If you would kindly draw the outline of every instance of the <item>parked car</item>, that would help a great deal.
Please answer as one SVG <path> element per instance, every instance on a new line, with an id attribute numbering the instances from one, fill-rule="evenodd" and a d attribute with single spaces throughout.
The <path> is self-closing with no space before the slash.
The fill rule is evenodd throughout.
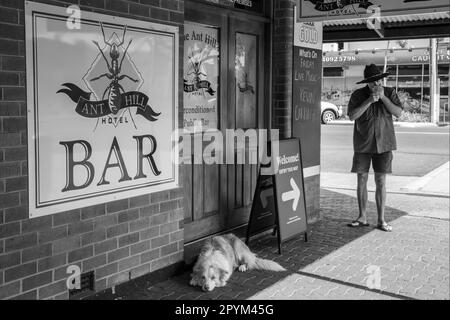
<path id="1" fill-rule="evenodd" d="M 342 106 L 339 106 L 339 107 L 332 103 L 324 101 L 321 101 L 321 120 L 323 124 L 327 124 L 334 120 L 338 119 L 343 115 Z"/>

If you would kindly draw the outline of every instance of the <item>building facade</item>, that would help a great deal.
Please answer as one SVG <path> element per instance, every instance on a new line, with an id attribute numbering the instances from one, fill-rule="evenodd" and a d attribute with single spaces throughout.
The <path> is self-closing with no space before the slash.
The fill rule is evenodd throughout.
<path id="1" fill-rule="evenodd" d="M 130 1 L 114 0 L 40 1 L 3 1 L 0 5 L 0 299 L 65 299 L 80 297 L 83 293 L 69 294 L 68 279 L 79 274 L 86 295 L 144 275 L 168 276 L 179 271 L 195 257 L 197 244 L 207 236 L 230 230 L 242 235 L 247 223 L 258 172 L 258 165 L 181 164 L 171 171 L 168 159 L 158 155 L 159 150 L 170 150 L 170 143 L 159 142 L 169 136 L 165 131 L 171 126 L 189 131 L 192 140 L 197 132 L 228 129 L 279 129 L 281 139 L 292 137 L 292 89 L 294 2 L 286 0 L 263 1 L 153 0 Z M 305 175 L 306 202 L 309 222 L 319 220 L 319 169 Z M 139 185 L 148 176 L 154 179 L 165 176 L 161 165 L 173 174 L 155 183 Z M 313 138 L 299 137 L 311 144 L 319 145 L 320 132 Z M 114 189 L 114 178 L 125 185 L 125 192 Z M 133 133 L 146 128 L 152 131 L 151 135 Z M 150 37 L 155 45 L 145 46 Z M 122 140 L 127 131 L 130 135 L 128 141 Z M 60 199 L 55 194 L 72 195 Z M 71 111 L 72 119 L 62 115 Z M 56 151 L 45 148 L 52 143 Z M 98 148 L 106 152 L 97 157 Z M 134 114 L 130 105 L 141 111 Z M 102 160 L 100 169 L 95 163 Z"/>
<path id="2" fill-rule="evenodd" d="M 356 84 L 360 79 L 366 64 L 374 63 L 383 69 L 386 61 L 386 70 L 390 73 L 385 85 L 395 88 L 404 104 L 406 113 L 403 117 L 408 117 L 408 120 L 430 122 L 431 118 L 430 95 L 430 79 L 433 79 L 432 70 L 430 66 L 430 54 L 431 50 L 430 39 L 416 39 L 408 40 L 376 41 L 342 43 L 340 50 L 337 44 L 325 44 L 323 56 L 323 84 L 322 99 L 337 105 L 342 105 L 345 110 L 351 94 L 356 88 L 362 86 Z M 449 77 L 450 55 L 450 43 L 448 38 L 438 38 L 436 55 L 438 88 L 439 97 L 439 122 L 449 122 Z"/>

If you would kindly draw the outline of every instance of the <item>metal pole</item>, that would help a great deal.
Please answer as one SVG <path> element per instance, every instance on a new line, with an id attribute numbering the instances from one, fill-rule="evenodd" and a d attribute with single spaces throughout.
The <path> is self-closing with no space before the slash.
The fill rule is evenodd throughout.
<path id="1" fill-rule="evenodd" d="M 383 72 L 386 73 L 387 69 L 387 63 L 388 59 L 387 58 L 390 42 L 388 39 L 387 44 L 387 46 L 385 52 L 384 61 L 384 65 Z M 387 78 L 386 76 L 383 80 L 383 85 L 386 86 L 387 84 Z"/>
<path id="2" fill-rule="evenodd" d="M 431 123 L 439 123 L 439 88 L 437 85 L 437 49 L 436 38 L 431 38 L 430 41 L 430 72 L 430 103 Z"/>
<path id="3" fill-rule="evenodd" d="M 450 122 L 450 116 L 449 118 L 450 112 L 450 63 L 449 66 L 447 83 L 447 109 L 445 109 L 445 104 L 444 107 L 444 122 Z M 448 50 L 447 53 L 448 54 L 450 50 L 446 49 Z"/>

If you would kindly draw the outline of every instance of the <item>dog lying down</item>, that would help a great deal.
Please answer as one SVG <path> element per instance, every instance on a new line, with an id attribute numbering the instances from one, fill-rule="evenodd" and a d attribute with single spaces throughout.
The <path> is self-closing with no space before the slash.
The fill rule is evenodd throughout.
<path id="1" fill-rule="evenodd" d="M 207 240 L 203 246 L 194 267 L 191 276 L 190 285 L 195 286 L 200 286 L 205 291 L 211 291 L 216 287 L 222 287 L 226 285 L 233 272 L 237 267 L 240 272 L 253 269 L 276 271 L 286 271 L 283 267 L 276 262 L 256 257 L 250 250 L 244 242 L 234 235 L 230 233 L 225 235 L 212 237 Z"/>

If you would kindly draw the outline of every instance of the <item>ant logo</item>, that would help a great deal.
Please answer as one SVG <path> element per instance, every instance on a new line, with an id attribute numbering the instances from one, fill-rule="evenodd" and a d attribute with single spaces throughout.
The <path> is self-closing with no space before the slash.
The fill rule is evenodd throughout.
<path id="1" fill-rule="evenodd" d="M 103 57 L 106 62 L 109 72 L 109 74 L 107 73 L 102 74 L 90 80 L 91 81 L 95 81 L 103 77 L 107 77 L 111 82 L 104 92 L 102 97 L 102 101 L 104 98 L 106 93 L 109 92 L 108 97 L 108 105 L 110 110 L 113 114 L 117 114 L 121 106 L 121 90 L 124 94 L 126 92 L 119 83 L 120 80 L 127 78 L 134 82 L 138 82 L 138 80 L 134 79 L 127 75 L 123 75 L 119 76 L 121 72 L 122 64 L 132 40 L 130 40 L 124 52 L 123 52 L 121 60 L 119 65 L 118 61 L 120 54 L 118 48 L 123 45 L 127 28 L 127 26 L 124 27 L 123 35 L 122 40 L 119 44 L 107 42 L 104 31 L 103 25 L 104 24 L 100 23 L 103 36 L 104 43 L 110 48 L 109 54 L 111 59 L 111 66 L 103 51 L 100 47 L 97 41 L 92 41 L 98 48 Z"/>
<path id="2" fill-rule="evenodd" d="M 333 0 L 329 1 L 321 0 L 305 0 L 309 2 L 311 2 L 315 7 L 313 8 L 317 11 L 331 11 L 344 8 L 351 5 L 354 11 L 356 12 L 356 8 L 355 10 L 354 6 L 356 4 L 360 5 L 357 8 L 366 9 L 372 5 L 374 5 L 368 0 Z M 408 0 L 411 1 L 425 1 L 423 0 Z"/>
<path id="3" fill-rule="evenodd" d="M 201 83 L 200 76 L 201 75 L 205 76 L 206 78 L 206 74 L 200 71 L 200 66 L 201 68 L 202 61 L 194 61 L 192 58 L 192 56 L 189 57 L 190 63 L 190 68 L 192 71 L 193 72 L 188 72 L 187 75 L 191 75 L 194 74 L 194 88 L 197 90 L 201 88 L 200 83 Z"/>
<path id="4" fill-rule="evenodd" d="M 94 60 L 86 73 L 82 79 L 89 91 L 85 91 L 73 83 L 63 83 L 62 85 L 66 87 L 57 91 L 57 93 L 64 93 L 68 95 L 70 99 L 77 104 L 75 111 L 82 116 L 88 118 L 96 118 L 97 120 L 94 131 L 95 131 L 99 123 L 106 124 L 113 124 L 116 128 L 119 123 L 128 123 L 127 118 L 123 116 L 125 112 L 128 112 L 133 123 L 135 129 L 137 129 L 136 123 L 131 113 L 130 107 L 137 107 L 136 114 L 140 115 L 149 121 L 156 121 L 158 116 L 162 113 L 155 112 L 148 104 L 149 98 L 146 94 L 139 91 L 144 81 L 139 71 L 134 63 L 128 53 L 132 40 L 131 38 L 124 49 L 125 37 L 127 30 L 127 26 L 124 26 L 121 39 L 115 33 L 107 40 L 103 24 L 100 22 L 100 27 L 104 44 L 102 49 L 97 40 L 91 40 L 100 52 Z M 96 100 L 90 100 L 91 95 L 95 96 Z M 128 78 L 128 83 L 120 82 Z M 125 90 L 123 86 L 132 90 Z M 126 73 L 122 74 L 124 69 Z M 104 71 L 106 67 L 107 72 Z"/>
<path id="5" fill-rule="evenodd" d="M 244 93 L 248 91 L 249 91 L 253 94 L 255 93 L 254 90 L 253 86 L 251 84 L 248 79 L 248 75 L 247 72 L 244 72 L 244 79 L 242 87 L 240 82 L 239 84 L 238 82 L 238 87 L 240 91 L 240 92 Z"/>
<path id="6" fill-rule="evenodd" d="M 247 70 L 251 68 L 251 64 L 249 60 L 249 53 L 248 55 L 249 48 L 245 45 L 239 42 L 236 47 L 235 66 L 235 70 L 237 86 L 242 94 L 243 93 L 249 92 L 253 94 L 255 93 L 253 85 L 250 82 Z M 241 78 L 241 81 L 237 80 Z"/>
<path id="7" fill-rule="evenodd" d="M 203 94 L 205 90 L 209 95 L 213 96 L 215 92 L 211 87 L 211 83 L 209 81 L 200 79 L 200 76 L 207 77 L 206 71 L 202 72 L 204 69 L 201 64 L 212 57 L 207 54 L 205 58 L 205 52 L 206 48 L 200 53 L 194 55 L 192 50 L 188 57 L 189 61 L 188 69 L 186 75 L 186 76 L 191 78 L 192 82 L 190 83 L 184 78 L 184 91 L 188 93 L 195 92 L 204 89 Z"/>

